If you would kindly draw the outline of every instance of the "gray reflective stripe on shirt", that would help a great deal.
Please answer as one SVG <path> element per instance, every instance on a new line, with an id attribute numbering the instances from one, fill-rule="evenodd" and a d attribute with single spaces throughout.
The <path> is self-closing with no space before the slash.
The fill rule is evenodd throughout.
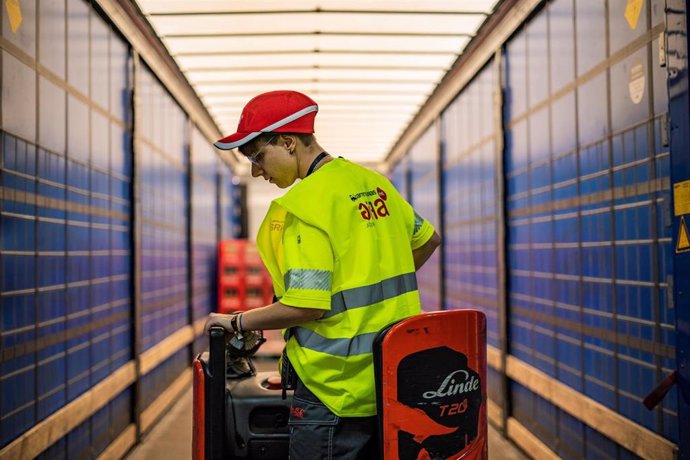
<path id="1" fill-rule="evenodd" d="M 302 269 L 291 269 L 284 276 L 285 291 L 292 288 L 297 289 L 302 289 L 325 290 L 330 291 L 332 286 L 332 272 L 324 270 Z"/>
<path id="2" fill-rule="evenodd" d="M 422 226 L 424 221 L 424 220 L 415 210 L 414 215 L 414 227 L 413 234 L 416 234 Z"/>
<path id="3" fill-rule="evenodd" d="M 339 292 L 331 297 L 331 309 L 324 314 L 323 318 L 327 318 L 351 309 L 365 307 L 400 295 L 417 289 L 417 283 L 415 273 L 411 272 L 386 279 L 374 284 L 350 289 Z"/>
<path id="4" fill-rule="evenodd" d="M 328 339 L 313 331 L 302 327 L 293 327 L 291 335 L 297 340 L 301 347 L 308 349 L 333 355 L 346 357 L 351 356 L 372 353 L 373 341 L 379 332 L 364 333 L 351 338 Z"/>

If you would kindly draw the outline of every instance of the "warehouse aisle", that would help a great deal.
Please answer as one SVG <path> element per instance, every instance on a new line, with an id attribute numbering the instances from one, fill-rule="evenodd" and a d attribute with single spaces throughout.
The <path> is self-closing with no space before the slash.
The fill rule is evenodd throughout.
<path id="1" fill-rule="evenodd" d="M 178 401 L 144 439 L 142 443 L 133 450 L 125 459 L 129 460 L 177 460 L 190 459 L 192 454 L 192 392 L 190 387 L 183 394 Z M 502 437 L 500 433 L 489 424 L 489 451 L 491 460 L 522 460 L 528 458 L 509 441 Z M 275 368 L 275 362 L 261 361 L 256 364 L 259 371 L 267 371 Z"/>

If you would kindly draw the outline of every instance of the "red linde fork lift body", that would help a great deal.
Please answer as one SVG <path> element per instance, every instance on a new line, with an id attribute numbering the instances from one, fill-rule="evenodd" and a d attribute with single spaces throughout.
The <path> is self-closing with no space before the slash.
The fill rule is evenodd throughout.
<path id="1" fill-rule="evenodd" d="M 387 328 L 379 334 L 374 343 L 374 356 L 377 398 L 381 438 L 381 457 L 387 460 L 484 460 L 488 459 L 486 403 L 486 321 L 483 313 L 472 310 L 427 313 L 406 319 Z M 240 459 L 281 460 L 287 458 L 289 442 L 288 422 L 292 391 L 284 401 L 279 386 L 274 383 L 278 373 L 256 373 L 249 356 L 233 357 L 223 331 L 211 328 L 209 352 L 201 353 L 194 362 L 193 460 Z"/>
<path id="2" fill-rule="evenodd" d="M 291 391 L 286 399 L 282 399 L 277 372 L 256 372 L 249 356 L 238 357 L 226 352 L 232 348 L 226 344 L 226 337 L 223 329 L 211 328 L 208 352 L 201 353 L 194 361 L 193 442 L 193 460 L 249 459 L 278 460 L 287 459 L 289 438 L 287 425 L 291 400 Z"/>
<path id="3" fill-rule="evenodd" d="M 377 400 L 380 423 L 382 458 L 408 460 L 484 460 L 488 458 L 486 402 L 486 320 L 483 313 L 471 309 L 428 313 L 405 319 L 384 330 L 377 338 L 374 345 L 374 355 L 377 384 Z"/>

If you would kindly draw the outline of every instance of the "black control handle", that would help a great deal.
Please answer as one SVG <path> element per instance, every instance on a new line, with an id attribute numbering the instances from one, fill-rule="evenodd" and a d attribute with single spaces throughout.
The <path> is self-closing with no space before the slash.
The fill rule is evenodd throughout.
<path id="1" fill-rule="evenodd" d="M 206 409 L 207 413 L 206 420 L 207 427 L 206 458 L 210 460 L 221 460 L 226 457 L 225 438 L 226 384 L 225 380 L 226 374 L 226 331 L 221 327 L 211 327 L 209 333 L 209 370 L 210 376 L 207 377 L 206 396 Z"/>

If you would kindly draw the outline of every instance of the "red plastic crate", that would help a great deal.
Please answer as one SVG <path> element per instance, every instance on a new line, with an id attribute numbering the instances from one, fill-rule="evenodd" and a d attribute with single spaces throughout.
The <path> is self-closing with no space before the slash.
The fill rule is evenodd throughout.
<path id="1" fill-rule="evenodd" d="M 263 306 L 272 303 L 273 295 L 271 278 L 261 260 L 255 243 L 247 240 L 228 240 L 219 242 L 218 267 L 218 312 L 242 311 Z"/>
<path id="2" fill-rule="evenodd" d="M 264 301 L 263 303 L 263 298 L 259 297 L 247 297 L 244 302 L 245 310 L 249 310 L 265 306 Z"/>
<path id="3" fill-rule="evenodd" d="M 274 292 L 272 279 L 266 269 L 264 273 L 263 284 L 263 290 L 262 288 L 264 298 L 264 302 L 267 304 L 273 303 Z"/>
<path id="4" fill-rule="evenodd" d="M 257 247 L 253 242 L 245 245 L 244 250 L 244 261 L 249 265 L 255 265 L 257 264 L 262 265 L 262 261 Z"/>
<path id="5" fill-rule="evenodd" d="M 246 308 L 250 309 L 259 307 L 264 306 L 262 291 L 260 287 L 249 287 L 246 289 L 245 304 Z"/>
<path id="6" fill-rule="evenodd" d="M 247 287 L 262 287 L 264 280 L 264 270 L 263 265 L 247 265 L 245 272 L 245 283 Z"/>
<path id="7" fill-rule="evenodd" d="M 244 303 L 241 297 L 237 296 L 235 297 L 229 297 L 222 299 L 219 303 L 219 313 L 231 313 L 237 311 L 243 311 L 243 307 Z"/>
<path id="8" fill-rule="evenodd" d="M 219 284 L 225 286 L 231 286 L 241 284 L 245 278 L 246 274 L 246 270 L 242 267 L 237 265 L 227 265 L 219 267 Z"/>
<path id="9" fill-rule="evenodd" d="M 245 247 L 248 241 L 244 240 L 224 240 L 219 243 L 219 261 L 221 265 L 230 264 L 238 264 L 244 262 Z"/>

